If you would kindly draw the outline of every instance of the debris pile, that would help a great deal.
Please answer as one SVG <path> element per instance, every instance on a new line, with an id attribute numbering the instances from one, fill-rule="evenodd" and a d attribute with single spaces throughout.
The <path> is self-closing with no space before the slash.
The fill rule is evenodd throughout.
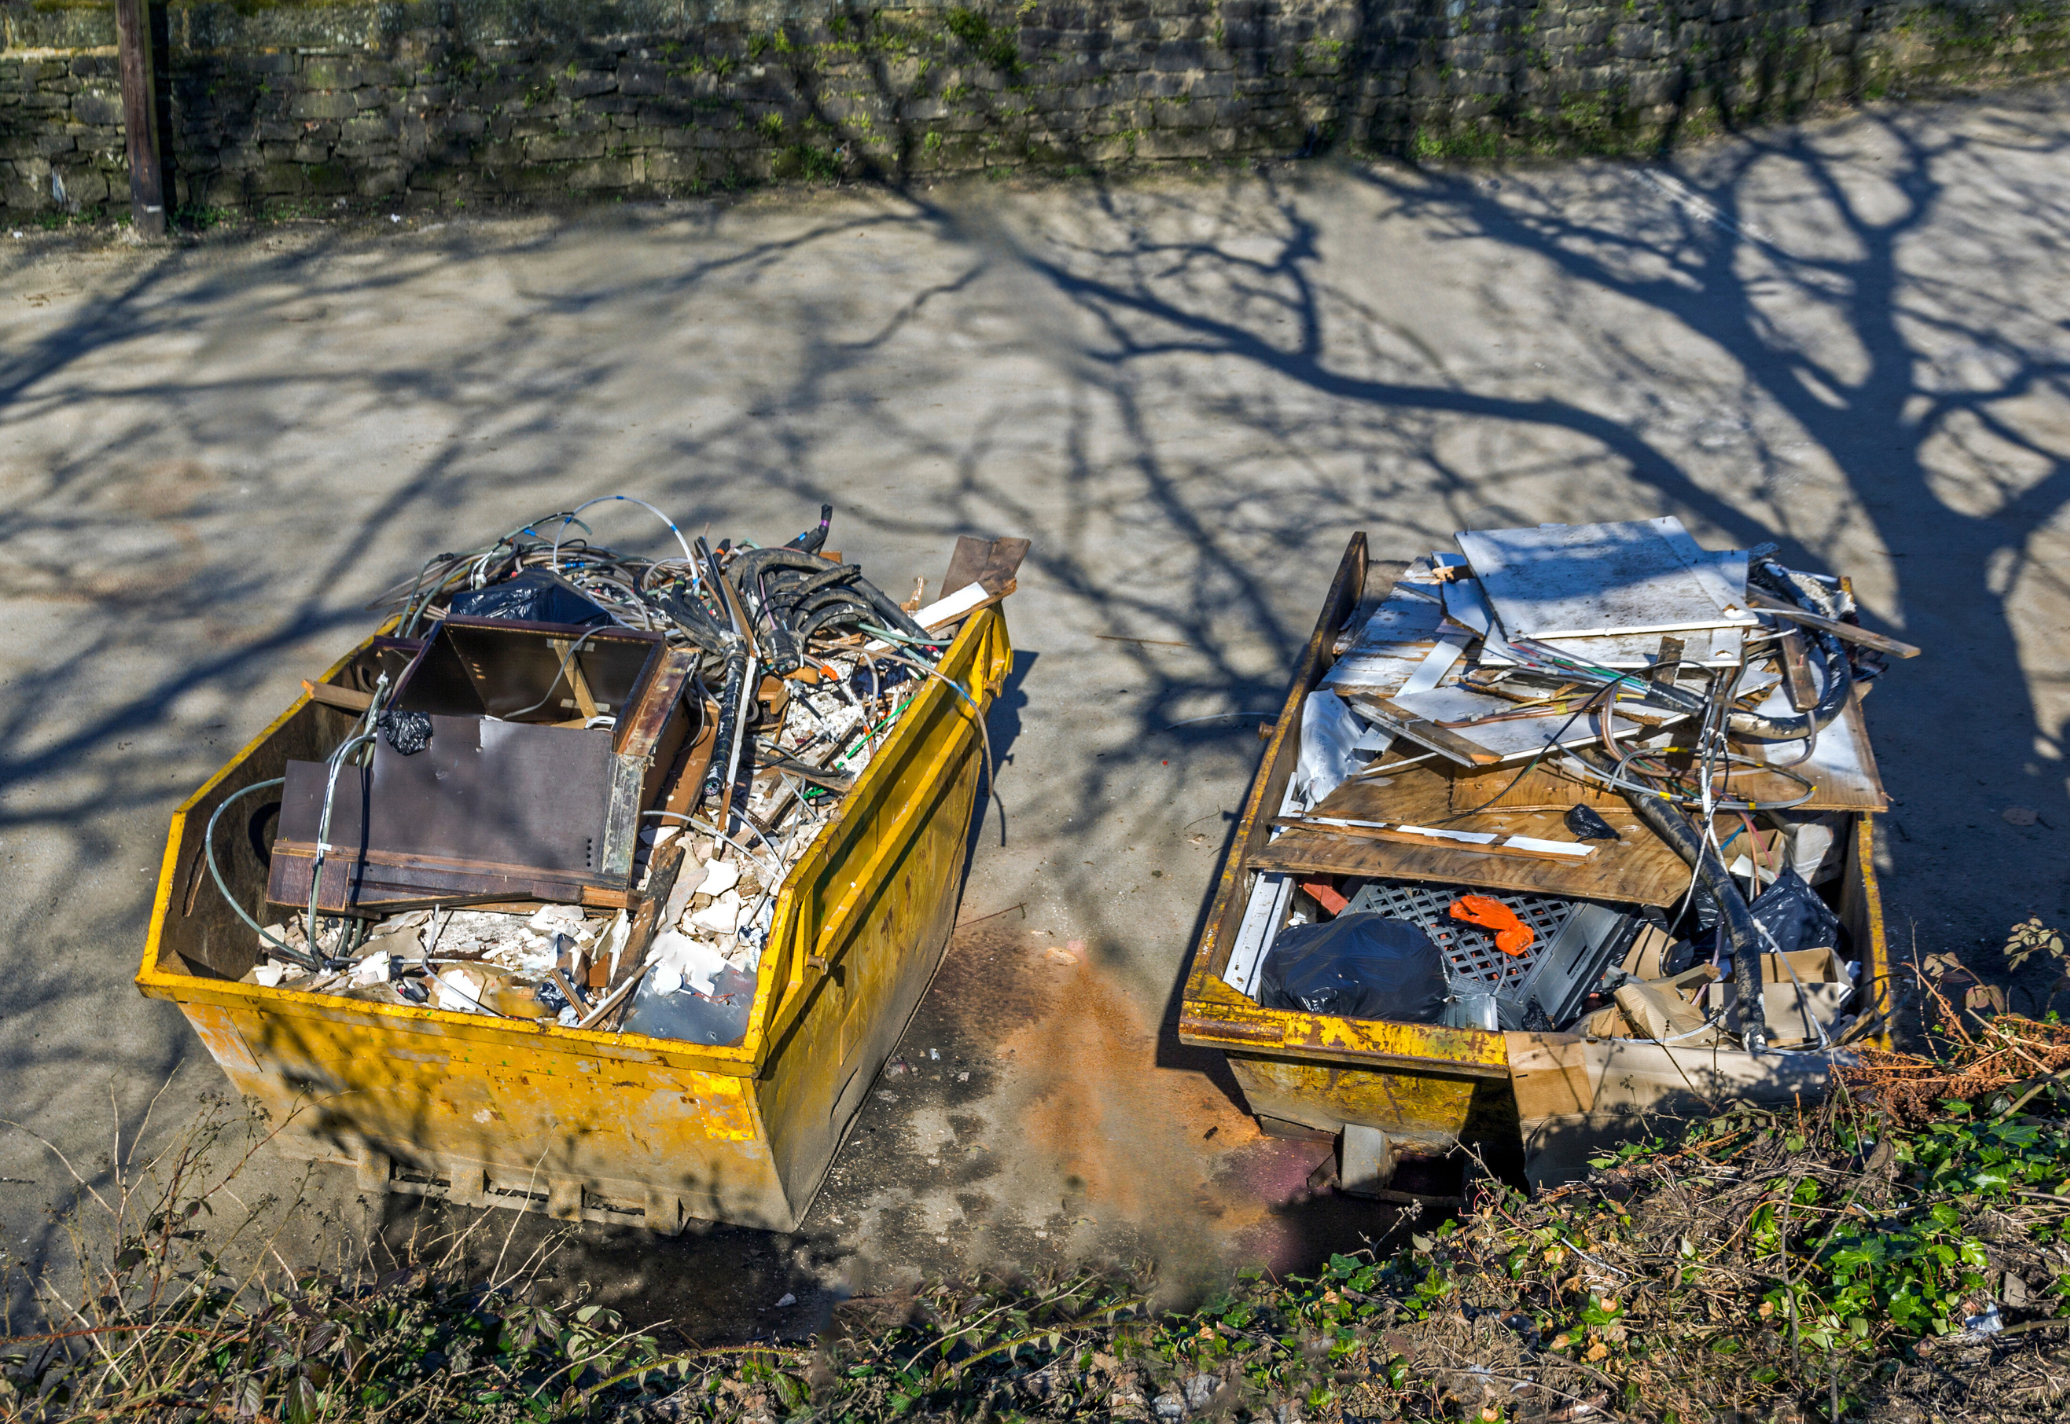
<path id="1" fill-rule="evenodd" d="M 1027 541 L 960 539 L 938 600 L 924 603 L 924 582 L 901 604 L 825 547 L 832 515 L 780 546 L 686 538 L 664 514 L 681 558 L 637 558 L 588 542 L 580 505 L 465 552 L 441 555 L 375 605 L 396 609 L 396 623 L 328 681 L 303 685 L 313 703 L 350 714 L 316 759 L 288 761 L 284 777 L 233 793 L 210 820 L 205 854 L 218 886 L 259 937 L 248 981 L 271 987 L 731 1045 L 743 1035 L 777 899 L 788 871 L 832 819 L 915 700 L 935 681 L 974 708 L 970 693 L 936 667 L 966 617 L 1010 595 Z M 267 901 L 287 912 L 265 926 L 236 902 L 216 865 L 216 822 L 235 799 L 277 787 L 281 812 L 268 859 Z"/>
<path id="2" fill-rule="evenodd" d="M 1327 671 L 1302 705 L 1298 755 L 1268 844 L 1247 858 L 1255 879 L 1223 979 L 1269 1008 L 1344 1013 L 1328 1005 L 1364 1002 L 1358 1016 L 1493 1030 L 1578 1033 L 1690 1046 L 1828 1050 L 1873 1030 L 1858 949 L 1838 913 L 1856 819 L 1886 805 L 1859 706 L 1887 659 L 1919 650 L 1862 628 L 1846 581 L 1783 567 L 1774 547 L 1708 552 L 1673 518 L 1460 533 L 1458 551 L 1419 557 L 1339 632 Z M 1443 996 L 1400 991 L 1403 933 L 1447 982 Z M 1319 963 L 1312 924 L 1390 921 L 1393 937 L 1343 933 L 1334 959 Z"/>

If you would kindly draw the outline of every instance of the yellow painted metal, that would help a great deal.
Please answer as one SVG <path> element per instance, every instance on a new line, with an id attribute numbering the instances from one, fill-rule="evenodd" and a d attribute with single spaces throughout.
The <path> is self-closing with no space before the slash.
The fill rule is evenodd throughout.
<path id="1" fill-rule="evenodd" d="M 743 1041 L 727 1048 L 272 989 L 236 981 L 256 939 L 222 904 L 199 858 L 204 827 L 224 798 L 335 741 L 343 715 L 302 698 L 174 813 L 138 986 L 146 995 L 175 1001 L 238 1091 L 260 1100 L 284 1128 L 275 1141 L 292 1154 L 357 1165 L 365 1186 L 677 1231 L 687 1216 L 788 1231 L 802 1218 L 875 1072 L 894 1047 L 945 950 L 958 907 L 965 850 L 982 768 L 976 710 L 945 683 L 928 678 L 829 824 L 795 864 L 780 893 Z M 1000 608 L 969 618 L 939 666 L 984 707 L 1011 669 L 1012 650 Z M 248 866 L 231 883 L 249 907 L 258 903 L 258 873 Z"/>
<path id="2" fill-rule="evenodd" d="M 1365 535 L 1353 535 L 1298 667 L 1250 790 L 1191 964 L 1182 1000 L 1178 1035 L 1186 1044 L 1221 1049 L 1256 1115 L 1333 1133 L 1348 1124 L 1378 1128 L 1408 1149 L 1444 1150 L 1461 1140 L 1515 1142 L 1517 1126 L 1504 1035 L 1475 1030 L 1294 1013 L 1265 1008 L 1221 980 L 1248 895 L 1247 857 L 1266 842 L 1297 758 L 1302 704 L 1328 667 L 1329 644 L 1362 600 L 1369 573 Z M 1878 1007 L 1887 1001 L 1888 954 L 1871 850 L 1870 817 L 1858 817 L 1850 843 L 1841 913 L 1867 965 Z M 1374 569 L 1375 582 L 1394 571 Z"/>

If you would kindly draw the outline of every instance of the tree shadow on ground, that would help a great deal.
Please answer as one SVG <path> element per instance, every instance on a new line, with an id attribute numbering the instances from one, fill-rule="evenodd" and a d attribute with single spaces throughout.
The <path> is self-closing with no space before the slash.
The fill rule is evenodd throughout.
<path id="1" fill-rule="evenodd" d="M 596 221 L 464 225 L 392 239 L 340 228 L 170 254 L 96 274 L 60 323 L 23 327 L 0 360 L 0 431 L 15 442 L 0 504 L 0 596 L 20 629 L 0 710 L 0 852 L 11 860 L 0 1059 L 22 1119 L 92 1159 L 110 1081 L 131 1111 L 171 1073 L 212 1074 L 178 1016 L 129 989 L 168 811 L 370 623 L 364 601 L 428 556 L 600 493 L 631 490 L 714 532 L 787 532 L 823 500 L 837 504 L 837 542 L 874 572 L 935 577 L 955 534 L 1020 534 L 1035 541 L 1011 615 L 1030 666 L 1002 779 L 1014 844 L 972 850 L 995 909 L 1039 885 L 1048 916 L 1088 943 L 1087 972 L 1139 1012 L 1138 1068 L 1231 1092 L 1213 1063 L 1177 1062 L 1157 1047 L 1260 741 L 1350 529 L 1366 529 L 1380 558 L 1444 547 L 1467 526 L 1679 514 L 1710 543 L 1780 540 L 1790 561 L 1854 574 L 1870 618 L 1928 649 L 1890 673 L 1867 707 L 1895 807 L 1881 854 L 1900 948 L 1965 950 L 2030 912 L 2063 916 L 2060 625 L 2065 308 L 2054 261 L 2070 237 L 2069 129 L 2051 92 L 1734 139 L 1668 167 L 1581 166 L 1471 174 L 1305 166 L 1210 182 L 845 196 L 805 206 L 663 207 Z M 733 1236 L 657 1256 L 678 1274 L 732 1269 Z M 919 1261 L 932 1237 L 890 1221 L 878 1239 L 834 1244 Z M 1134 1243 L 1222 1229 L 1185 1213 Z M 604 538 L 657 551 L 666 532 L 625 525 Z M 2015 802 L 2042 814 L 2024 829 L 1995 814 Z M 37 268 L 0 273 L 34 293 Z"/>

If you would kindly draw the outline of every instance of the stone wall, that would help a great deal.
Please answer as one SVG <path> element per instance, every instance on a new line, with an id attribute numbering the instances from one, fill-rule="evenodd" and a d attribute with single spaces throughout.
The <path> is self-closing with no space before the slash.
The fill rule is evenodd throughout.
<path id="1" fill-rule="evenodd" d="M 1432 157 L 1641 149 L 1822 103 L 2054 71 L 2070 56 L 2070 0 L 1988 5 L 1928 0 L 1025 0 L 1015 8 L 865 8 L 820 0 L 780 8 L 640 0 L 235 0 L 170 0 L 165 15 L 177 205 L 194 215 L 227 208 L 302 210 L 348 204 L 461 206 L 505 199 L 682 194 L 779 178 L 884 177 L 1035 167 L 1066 172 L 1159 162 L 1290 156 L 1338 146 Z M 127 205 L 111 3 L 0 0 L 0 202 L 11 216 Z"/>

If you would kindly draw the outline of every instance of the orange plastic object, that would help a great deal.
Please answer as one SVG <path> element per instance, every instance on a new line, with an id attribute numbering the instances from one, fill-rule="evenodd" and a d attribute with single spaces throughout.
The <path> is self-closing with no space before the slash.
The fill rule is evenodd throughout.
<path id="1" fill-rule="evenodd" d="M 1513 957 L 1522 955 L 1536 940 L 1535 931 L 1525 924 L 1506 906 L 1490 897 L 1468 894 L 1462 896 L 1449 907 L 1449 916 L 1496 932 L 1496 945 L 1499 950 Z"/>
<path id="2" fill-rule="evenodd" d="M 1334 915 L 1341 914 L 1348 905 L 1347 899 L 1331 884 L 1325 880 L 1302 881 L 1300 888 L 1314 898 L 1323 909 Z"/>

